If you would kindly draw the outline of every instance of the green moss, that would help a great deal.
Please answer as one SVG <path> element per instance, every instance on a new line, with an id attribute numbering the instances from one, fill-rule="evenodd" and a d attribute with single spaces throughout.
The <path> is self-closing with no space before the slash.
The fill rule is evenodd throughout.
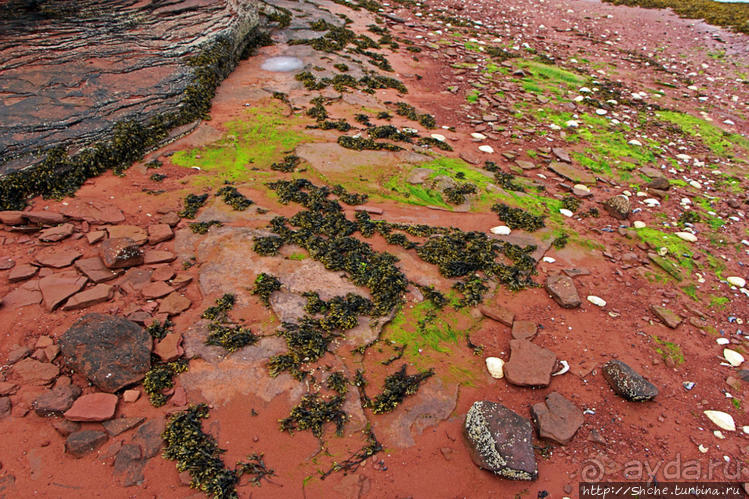
<path id="1" fill-rule="evenodd" d="M 657 353 L 663 357 L 664 361 L 671 362 L 676 365 L 684 364 L 684 357 L 680 347 L 678 344 L 660 339 L 657 335 L 652 336 L 654 342 L 659 346 L 655 348 L 656 353 Z"/>
<path id="2" fill-rule="evenodd" d="M 300 143 L 312 140 L 295 130 L 304 122 L 299 117 L 285 117 L 285 110 L 282 104 L 272 102 L 265 106 L 261 106 L 245 109 L 240 119 L 225 123 L 227 131 L 224 137 L 210 145 L 192 150 L 176 152 L 172 157 L 172 162 L 177 165 L 187 167 L 197 167 L 204 171 L 217 173 L 226 180 L 247 180 L 250 173 L 254 173 L 253 168 L 266 168 L 285 157 L 282 151 L 292 150 Z"/>
<path id="3" fill-rule="evenodd" d="M 688 243 L 677 236 L 673 234 L 666 233 L 654 228 L 648 227 L 640 229 L 636 229 L 636 233 L 641 240 L 653 248 L 657 249 L 665 247 L 668 251 L 667 255 L 675 259 L 682 266 L 689 269 L 693 268 L 693 263 L 692 258 L 693 252 Z"/>
<path id="4" fill-rule="evenodd" d="M 695 137 L 699 137 L 706 146 L 714 153 L 721 156 L 729 155 L 740 151 L 744 153 L 749 152 L 749 139 L 740 135 L 726 132 L 709 122 L 691 115 L 674 111 L 659 111 L 655 114 L 661 119 L 672 123 L 680 128 L 683 132 Z"/>
<path id="5" fill-rule="evenodd" d="M 481 94 L 479 90 L 474 89 L 470 91 L 470 92 L 466 94 L 466 100 L 470 103 L 474 103 L 478 102 L 478 100 Z"/>
<path id="6" fill-rule="evenodd" d="M 726 297 L 710 295 L 710 300 L 709 307 L 712 308 L 724 309 L 729 302 L 730 304 L 730 299 Z"/>

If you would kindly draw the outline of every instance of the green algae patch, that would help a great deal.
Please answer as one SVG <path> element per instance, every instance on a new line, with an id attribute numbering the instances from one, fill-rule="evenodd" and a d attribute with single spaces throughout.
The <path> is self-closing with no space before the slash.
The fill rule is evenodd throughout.
<path id="1" fill-rule="evenodd" d="M 402 308 L 386 327 L 386 338 L 406 347 L 404 353 L 409 360 L 418 360 L 426 350 L 442 354 L 451 354 L 453 349 L 459 345 L 467 333 L 458 327 L 454 312 L 439 312 L 431 302 L 426 301 L 407 309 Z"/>
<path id="2" fill-rule="evenodd" d="M 721 156 L 731 155 L 732 153 L 741 152 L 745 153 L 749 152 L 749 139 L 740 135 L 726 132 L 717 126 L 707 121 L 688 114 L 672 111 L 660 111 L 655 114 L 662 120 L 667 121 L 679 127 L 684 133 L 694 137 L 700 138 L 705 145 L 714 153 Z"/>
<path id="3" fill-rule="evenodd" d="M 248 179 L 250 174 L 262 174 L 275 162 L 283 161 L 285 153 L 294 149 L 299 143 L 313 141 L 297 129 L 309 121 L 304 118 L 296 116 L 288 117 L 284 115 L 286 109 L 283 104 L 272 102 L 264 106 L 245 110 L 243 118 L 225 123 L 226 132 L 222 138 L 210 145 L 190 150 L 176 152 L 172 157 L 172 162 L 177 165 L 190 168 L 197 167 L 204 171 L 218 174 L 221 178 L 232 181 Z"/>
<path id="4" fill-rule="evenodd" d="M 692 260 L 693 251 L 688 243 L 677 236 L 673 234 L 666 233 L 649 227 L 634 230 L 641 240 L 650 246 L 656 248 L 665 248 L 668 250 L 667 255 L 675 259 L 680 266 L 689 269 L 693 268 L 694 264 Z"/>

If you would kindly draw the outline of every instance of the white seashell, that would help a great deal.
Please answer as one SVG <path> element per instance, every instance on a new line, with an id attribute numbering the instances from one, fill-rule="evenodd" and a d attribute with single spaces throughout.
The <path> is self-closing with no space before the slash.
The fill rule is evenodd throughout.
<path id="1" fill-rule="evenodd" d="M 606 301 L 599 297 L 594 295 L 589 295 L 588 297 L 587 295 L 587 300 L 595 305 L 600 306 L 598 307 L 603 307 L 606 305 Z"/>
<path id="2" fill-rule="evenodd" d="M 563 208 L 559 210 L 560 213 L 566 217 L 571 217 L 573 216 L 573 212 L 567 209 Z"/>
<path id="3" fill-rule="evenodd" d="M 721 337 L 716 339 L 716 343 L 717 343 L 720 345 L 725 345 L 730 343 L 730 339 Z"/>
<path id="4" fill-rule="evenodd" d="M 485 360 L 487 369 L 492 377 L 496 379 L 500 379 L 504 377 L 503 368 L 505 362 L 501 359 L 496 357 L 487 357 Z"/>
<path id="5" fill-rule="evenodd" d="M 628 142 L 629 145 L 638 146 L 642 146 L 642 143 L 639 141 L 635 139 L 633 139 L 629 141 Z"/>
<path id="6" fill-rule="evenodd" d="M 704 454 L 705 453 L 708 451 L 708 448 L 701 444 L 700 444 L 698 448 L 699 451 Z"/>
<path id="7" fill-rule="evenodd" d="M 480 133 L 476 132 L 472 133 L 471 132 L 471 137 L 478 140 L 482 140 L 486 139 L 486 136 Z"/>
<path id="8" fill-rule="evenodd" d="M 726 438 L 719 430 L 715 430 L 713 433 L 716 438 L 720 439 L 724 439 Z"/>
<path id="9" fill-rule="evenodd" d="M 722 429 L 728 431 L 736 431 L 735 423 L 731 415 L 721 411 L 707 410 L 703 412 L 707 418 L 717 426 Z"/>
<path id="10" fill-rule="evenodd" d="M 554 258 L 546 256 L 544 256 L 541 260 L 547 263 L 554 263 L 556 260 Z"/>
<path id="11" fill-rule="evenodd" d="M 564 360 L 561 360 L 560 363 L 563 367 L 558 371 L 554 373 L 552 373 L 552 376 L 556 376 L 564 374 L 569 371 L 570 368 L 568 362 Z"/>
<path id="12" fill-rule="evenodd" d="M 487 153 L 494 153 L 494 150 L 491 146 L 487 145 L 483 145 L 478 147 L 479 151 Z"/>
<path id="13" fill-rule="evenodd" d="M 511 233 L 511 229 L 509 227 L 505 226 L 497 226 L 490 229 L 490 232 L 497 235 L 508 235 Z"/>
<path id="14" fill-rule="evenodd" d="M 647 227 L 646 226 L 646 224 L 644 222 L 640 221 L 634 221 L 633 225 L 635 229 L 639 229 Z"/>
<path id="15" fill-rule="evenodd" d="M 648 198 L 647 200 L 646 198 L 643 202 L 650 207 L 653 207 L 660 206 L 660 202 L 656 199 L 652 198 Z"/>
<path id="16" fill-rule="evenodd" d="M 741 365 L 745 360 L 743 356 L 739 353 L 733 350 L 727 348 L 723 350 L 723 355 L 727 362 L 733 366 L 733 367 L 737 367 Z"/>
<path id="17" fill-rule="evenodd" d="M 436 140 L 443 142 L 447 141 L 446 140 L 446 138 L 444 135 L 438 134 L 431 134 L 431 137 Z"/>

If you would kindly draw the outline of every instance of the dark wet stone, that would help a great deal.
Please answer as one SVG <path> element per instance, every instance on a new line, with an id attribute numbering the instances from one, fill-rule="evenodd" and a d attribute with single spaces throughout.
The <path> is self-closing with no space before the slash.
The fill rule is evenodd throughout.
<path id="1" fill-rule="evenodd" d="M 93 451 L 99 448 L 103 443 L 107 441 L 108 437 L 106 432 L 97 430 L 82 430 L 70 434 L 66 439 L 65 446 L 67 452 L 76 458 L 80 458 Z"/>
<path id="2" fill-rule="evenodd" d="M 658 389 L 628 365 L 618 360 L 611 360 L 602 367 L 603 376 L 615 392 L 622 397 L 631 401 L 646 401 L 655 397 L 658 393 Z"/>
<path id="3" fill-rule="evenodd" d="M 33 406 L 36 414 L 43 417 L 52 416 L 57 416 L 61 415 L 71 407 L 75 399 L 80 396 L 81 390 L 77 385 L 58 386 L 42 394 L 34 401 Z"/>
<path id="4" fill-rule="evenodd" d="M 62 335 L 59 342 L 63 356 L 67 365 L 84 375 L 101 390 L 111 393 L 141 380 L 150 368 L 150 359 L 152 344 L 152 338 L 142 327 L 127 319 L 100 314 L 88 314 L 79 320 Z"/>

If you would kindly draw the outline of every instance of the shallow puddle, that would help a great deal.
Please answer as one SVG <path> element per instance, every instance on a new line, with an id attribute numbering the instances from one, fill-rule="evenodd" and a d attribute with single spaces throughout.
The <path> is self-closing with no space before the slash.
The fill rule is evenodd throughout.
<path id="1" fill-rule="evenodd" d="M 261 65 L 261 69 L 274 72 L 288 72 L 301 69 L 304 65 L 301 59 L 293 57 L 280 56 L 282 57 L 272 57 L 265 60 Z"/>

